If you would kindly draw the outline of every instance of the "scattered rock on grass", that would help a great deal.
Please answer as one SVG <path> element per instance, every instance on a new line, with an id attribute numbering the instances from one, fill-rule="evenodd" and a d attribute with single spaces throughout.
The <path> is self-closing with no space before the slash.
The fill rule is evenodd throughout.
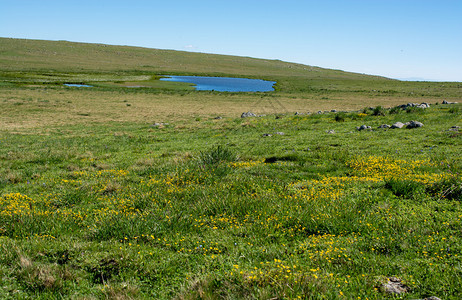
<path id="1" fill-rule="evenodd" d="M 419 108 L 429 108 L 430 106 L 430 104 L 426 103 L 422 103 L 416 106 Z"/>
<path id="2" fill-rule="evenodd" d="M 401 122 L 397 122 L 395 123 L 390 127 L 391 129 L 402 128 L 406 125 L 405 124 Z"/>
<path id="3" fill-rule="evenodd" d="M 425 108 L 429 108 L 430 106 L 430 104 L 426 103 L 406 103 L 408 104 L 404 104 L 397 107 L 400 107 L 401 109 L 405 109 L 409 107 Z"/>
<path id="4" fill-rule="evenodd" d="M 161 127 L 169 125 L 169 123 L 159 123 L 157 122 L 149 126 L 154 127 Z"/>
<path id="5" fill-rule="evenodd" d="M 326 133 L 331 134 L 335 134 L 335 131 L 333 130 L 329 130 L 327 131 L 326 132 Z"/>
<path id="6" fill-rule="evenodd" d="M 245 112 L 241 114 L 241 118 L 253 117 L 257 117 L 255 116 L 257 115 L 249 111 L 247 112 Z"/>
<path id="7" fill-rule="evenodd" d="M 261 137 L 271 137 L 272 135 L 273 134 L 265 133 L 261 135 L 263 136 Z"/>
<path id="8" fill-rule="evenodd" d="M 390 277 L 386 282 L 382 284 L 381 289 L 385 292 L 389 294 L 399 294 L 406 293 L 409 289 L 409 287 L 408 287 L 402 283 L 400 279 L 395 277 Z"/>
<path id="9" fill-rule="evenodd" d="M 381 125 L 377 128 L 384 128 L 382 129 L 388 128 L 392 127 L 391 126 L 387 124 L 383 124 Z"/>
<path id="10" fill-rule="evenodd" d="M 285 135 L 285 133 L 283 132 L 277 132 L 274 134 L 279 135 Z"/>
<path id="11" fill-rule="evenodd" d="M 441 103 L 444 104 L 456 104 L 459 102 L 449 102 L 445 100 Z"/>
<path id="12" fill-rule="evenodd" d="M 424 126 L 423 123 L 416 121 L 410 121 L 409 124 L 407 124 L 406 128 L 410 129 L 422 127 Z"/>
<path id="13" fill-rule="evenodd" d="M 453 126 L 449 129 L 447 130 L 449 131 L 459 131 L 460 127 L 458 126 Z"/>
<path id="14" fill-rule="evenodd" d="M 370 130 L 372 129 L 371 126 L 363 125 L 359 126 L 361 127 L 357 127 L 355 128 L 359 131 L 366 130 Z"/>

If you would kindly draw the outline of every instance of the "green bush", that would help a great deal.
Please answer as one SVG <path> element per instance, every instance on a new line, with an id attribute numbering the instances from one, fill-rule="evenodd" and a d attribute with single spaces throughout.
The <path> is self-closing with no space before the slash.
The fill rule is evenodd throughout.
<path id="1" fill-rule="evenodd" d="M 372 115 L 377 116 L 385 116 L 385 110 L 382 106 L 378 106 L 373 109 Z"/>
<path id="2" fill-rule="evenodd" d="M 401 112 L 401 107 L 397 106 L 394 107 L 389 110 L 389 114 L 397 114 Z"/>
<path id="3" fill-rule="evenodd" d="M 344 113 L 337 113 L 335 116 L 335 121 L 340 122 L 344 122 L 346 117 L 346 114 Z"/>

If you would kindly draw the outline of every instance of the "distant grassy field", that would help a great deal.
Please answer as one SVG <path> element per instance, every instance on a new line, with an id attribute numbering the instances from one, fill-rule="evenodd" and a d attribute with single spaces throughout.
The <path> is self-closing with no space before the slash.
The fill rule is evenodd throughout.
<path id="1" fill-rule="evenodd" d="M 0 274 L 2 299 L 384 299 L 462 298 L 462 176 L 462 131 L 455 126 L 462 126 L 462 83 L 405 82 L 268 60 L 137 48 L 58 42 L 0 39 Z M 277 80 L 276 91 L 267 93 L 226 93 L 194 91 L 189 85 L 157 81 L 161 74 L 223 75 Z M 386 129 L 379 125 L 418 120 L 425 126 L 412 129 Z M 430 102 L 430 108 L 395 107 L 410 102 Z M 402 295 L 386 292 L 386 283 L 400 287 Z M 64 87 L 63 83 L 90 83 L 92 88 Z M 243 111 L 253 111 L 262 117 L 239 118 Z M 371 126 L 371 130 L 356 130 L 361 125 Z M 460 104 L 441 104 L 445 100 Z"/>

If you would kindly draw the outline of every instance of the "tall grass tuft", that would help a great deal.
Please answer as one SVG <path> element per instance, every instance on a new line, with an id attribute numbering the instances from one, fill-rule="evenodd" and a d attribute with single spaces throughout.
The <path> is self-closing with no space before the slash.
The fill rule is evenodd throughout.
<path id="1" fill-rule="evenodd" d="M 237 156 L 232 150 L 225 146 L 219 145 L 218 145 L 206 151 L 201 151 L 199 156 L 199 160 L 202 165 L 207 166 L 215 166 L 221 163 L 226 162 L 232 162 L 237 160 Z"/>
<path id="2" fill-rule="evenodd" d="M 421 184 L 417 182 L 411 180 L 397 179 L 394 178 L 386 180 L 385 187 L 390 190 L 393 194 L 397 196 L 411 199 L 418 195 L 420 195 L 425 192 L 425 187 Z"/>

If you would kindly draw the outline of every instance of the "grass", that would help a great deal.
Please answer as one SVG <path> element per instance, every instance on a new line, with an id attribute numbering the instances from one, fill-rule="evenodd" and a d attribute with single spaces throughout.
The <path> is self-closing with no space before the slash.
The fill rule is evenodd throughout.
<path id="1" fill-rule="evenodd" d="M 14 63 L 5 73 L 11 74 L 1 86 L 0 177 L 0 298 L 58 299 L 63 298 L 154 299 L 312 299 L 416 299 L 435 296 L 445 299 L 461 299 L 461 244 L 461 133 L 450 128 L 461 123 L 460 104 L 434 105 L 445 99 L 460 100 L 456 83 L 412 83 L 357 76 L 333 79 L 326 70 L 325 80 L 298 78 L 300 84 L 309 82 L 310 90 L 289 85 L 289 70 L 275 71 L 280 62 L 267 66 L 238 65 L 245 72 L 267 73 L 278 80 L 279 90 L 272 93 L 231 93 L 197 92 L 176 86 L 133 89 L 124 87 L 124 82 L 154 82 L 155 78 L 145 76 L 140 69 L 116 71 L 102 64 L 104 74 L 90 69 L 75 71 L 73 65 L 57 66 L 58 77 L 45 84 L 37 81 L 45 75 L 35 68 L 40 64 L 29 57 L 30 69 L 21 71 Z M 388 295 L 382 285 L 391 277 L 398 277 L 407 288 L 405 295 Z M 412 120 L 421 121 L 425 127 L 413 129 L 378 129 L 379 125 Z M 64 88 L 59 84 L 73 75 L 79 82 L 95 84 L 95 88 Z M 410 102 L 430 102 L 432 107 L 425 109 L 388 108 Z M 117 48 L 87 45 L 101 49 L 152 53 L 145 49 Z M 43 49 L 47 54 L 53 47 L 84 46 L 67 43 L 55 43 Z M 266 116 L 241 119 L 241 113 L 250 110 Z M 227 58 L 216 67 L 220 72 L 233 67 L 231 63 L 225 68 Z M 365 92 L 379 86 L 388 93 Z M 125 62 L 113 60 L 111 68 L 119 68 Z M 372 130 L 355 130 L 360 125 L 372 126 Z M 419 95 L 408 95 L 408 91 L 421 91 Z M 310 110 L 313 114 L 293 115 Z M 335 109 L 341 112 L 316 113 Z M 86 68 L 88 62 L 76 61 Z M 147 64 L 139 57 L 139 65 Z"/>

